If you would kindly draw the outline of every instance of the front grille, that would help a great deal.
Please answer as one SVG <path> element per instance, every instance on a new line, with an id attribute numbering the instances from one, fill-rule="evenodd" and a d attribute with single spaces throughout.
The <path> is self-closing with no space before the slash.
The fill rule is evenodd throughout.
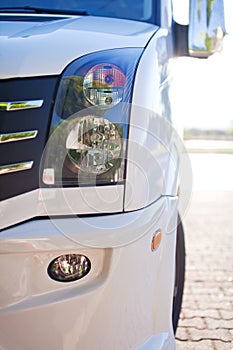
<path id="1" fill-rule="evenodd" d="M 18 101 L 19 102 L 43 100 L 43 105 L 37 108 L 32 108 L 9 110 L 0 108 L 0 131 L 1 139 L 11 136 L 11 142 L 0 142 L 0 169 L 2 169 L 0 176 L 0 200 L 7 199 L 35 189 L 39 187 L 39 173 L 40 163 L 44 147 L 46 143 L 50 122 L 50 118 L 52 109 L 57 81 L 58 77 L 42 77 L 38 78 L 15 79 L 0 81 L 0 104 L 5 103 Z M 37 131 L 35 137 L 27 137 L 28 133 Z M 31 164 L 30 168 L 23 165 Z"/>

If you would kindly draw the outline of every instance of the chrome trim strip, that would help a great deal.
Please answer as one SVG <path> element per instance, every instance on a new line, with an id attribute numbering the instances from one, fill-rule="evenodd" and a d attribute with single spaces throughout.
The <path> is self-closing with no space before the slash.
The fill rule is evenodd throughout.
<path id="1" fill-rule="evenodd" d="M 38 130 L 32 130 L 30 131 L 23 131 L 14 133 L 10 133 L 0 134 L 0 144 L 2 143 L 13 142 L 23 140 L 31 139 L 36 137 L 38 133 Z"/>
<path id="2" fill-rule="evenodd" d="M 20 110 L 36 108 L 40 108 L 43 104 L 44 101 L 42 100 L 30 100 L 26 101 L 17 101 L 1 102 L 0 100 L 0 111 L 16 111 Z"/>
<path id="3" fill-rule="evenodd" d="M 0 175 L 15 172 L 26 170 L 28 170 L 32 168 L 34 161 L 26 161 L 28 162 L 23 162 L 12 164 L 4 165 L 0 165 Z"/>

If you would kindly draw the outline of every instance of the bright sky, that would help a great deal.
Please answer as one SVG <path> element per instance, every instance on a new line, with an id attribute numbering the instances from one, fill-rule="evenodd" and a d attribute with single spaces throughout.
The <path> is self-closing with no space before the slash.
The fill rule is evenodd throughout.
<path id="1" fill-rule="evenodd" d="M 189 58 L 179 58 L 173 62 L 174 69 L 173 73 L 174 79 L 172 93 L 173 105 L 175 116 L 182 121 L 186 127 L 195 127 L 215 129 L 218 128 L 228 128 L 233 120 L 233 88 L 232 90 L 233 77 L 233 0 L 225 0 L 226 23 L 226 27 L 229 33 L 224 40 L 223 51 L 214 55 L 208 59 L 204 60 Z"/>

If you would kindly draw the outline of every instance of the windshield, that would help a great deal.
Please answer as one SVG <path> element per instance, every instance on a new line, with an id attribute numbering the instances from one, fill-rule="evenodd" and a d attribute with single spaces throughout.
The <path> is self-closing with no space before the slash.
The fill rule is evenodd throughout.
<path id="1" fill-rule="evenodd" d="M 53 9 L 56 14 L 56 10 L 62 13 L 62 9 L 66 15 L 71 11 L 71 14 L 77 13 L 89 15 L 111 17 L 129 19 L 154 23 L 153 8 L 153 0 L 0 0 L 0 9 L 5 8 L 4 12 L 21 12 L 39 12 L 38 10 L 42 9 L 46 10 L 47 8 L 51 14 Z"/>

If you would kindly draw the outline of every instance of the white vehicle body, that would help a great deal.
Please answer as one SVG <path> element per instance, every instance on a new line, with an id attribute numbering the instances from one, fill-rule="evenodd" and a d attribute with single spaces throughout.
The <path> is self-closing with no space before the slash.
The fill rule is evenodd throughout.
<path id="1" fill-rule="evenodd" d="M 179 151 L 175 134 L 171 126 L 171 117 L 168 93 L 169 85 L 169 59 L 173 56 L 172 11 L 171 1 L 167 0 L 160 3 L 160 26 L 126 19 L 71 15 L 20 13 L 11 9 L 10 13 L 0 13 L 0 50 L 1 54 L 0 77 L 0 117 L 2 121 L 0 140 L 1 157 L 0 166 L 1 196 L 0 211 L 0 266 L 4 267 L 1 272 L 0 287 L 0 350 L 91 350 L 130 350 L 167 350 L 176 349 L 172 322 L 177 225 Z M 53 178 L 47 187 L 39 177 L 43 164 L 43 153 L 50 155 L 49 140 L 45 150 L 50 124 L 54 117 L 54 101 L 58 103 L 57 91 L 67 70 L 78 62 L 103 52 L 123 53 L 127 49 L 140 51 L 131 89 L 130 111 L 124 180 L 105 186 L 54 186 L 53 170 L 45 168 L 45 173 Z M 91 264 L 90 272 L 80 279 L 65 283 L 52 279 L 48 272 L 51 261 L 66 254 L 78 254 L 87 257 Z M 29 138 L 18 133 L 30 132 Z M 32 103 L 36 104 L 33 109 L 27 105 Z M 42 120 L 46 114 L 51 119 Z M 16 143 L 13 137 L 19 137 Z"/>

